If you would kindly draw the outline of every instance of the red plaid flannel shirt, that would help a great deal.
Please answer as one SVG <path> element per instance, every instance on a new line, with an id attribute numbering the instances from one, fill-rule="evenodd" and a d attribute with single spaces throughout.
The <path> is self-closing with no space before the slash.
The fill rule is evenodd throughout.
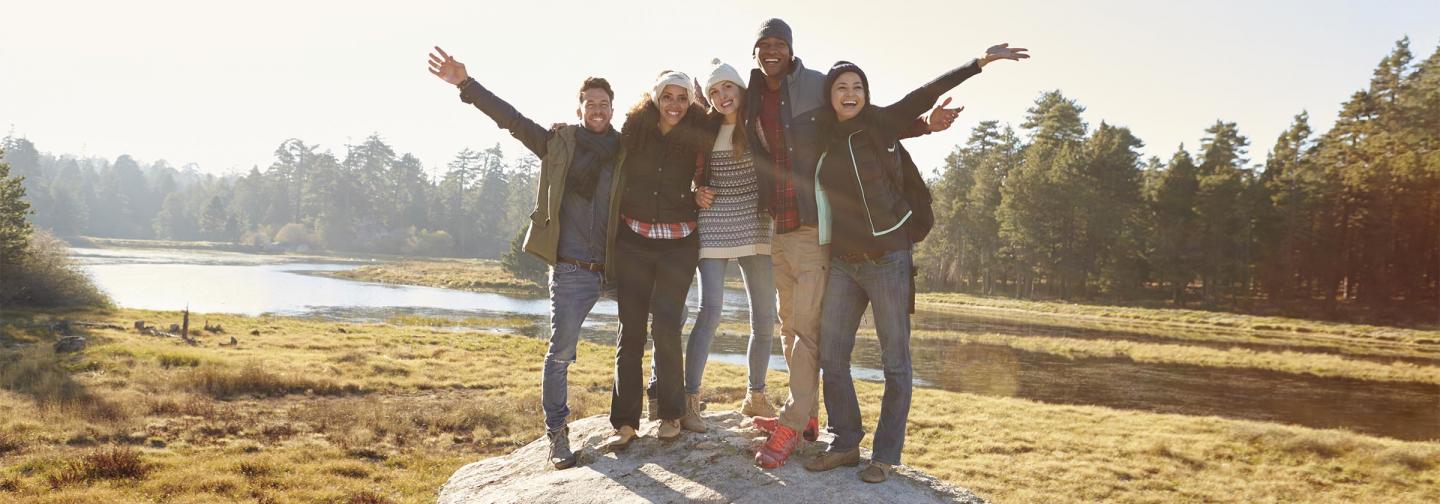
<path id="1" fill-rule="evenodd" d="M 769 148 L 772 158 L 775 186 L 771 210 L 776 234 L 783 233 L 795 230 L 801 225 L 795 187 L 783 131 L 783 125 L 780 117 L 781 111 L 779 90 L 771 90 L 766 86 L 762 86 L 761 95 L 761 108 L 759 116 L 761 129 Z"/>
<path id="2" fill-rule="evenodd" d="M 664 223 L 650 223 L 625 217 L 624 220 L 631 230 L 644 237 L 652 239 L 676 239 L 688 237 L 696 228 L 696 222 Z"/>

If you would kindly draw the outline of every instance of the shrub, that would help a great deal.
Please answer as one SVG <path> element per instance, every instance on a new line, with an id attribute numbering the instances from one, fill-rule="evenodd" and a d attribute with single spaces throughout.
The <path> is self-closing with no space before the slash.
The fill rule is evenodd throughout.
<path id="1" fill-rule="evenodd" d="M 413 226 L 409 229 L 409 233 L 402 251 L 406 255 L 437 256 L 447 256 L 455 253 L 455 241 L 449 233 L 443 230 L 432 231 L 423 229 L 417 230 Z"/>
<path id="2" fill-rule="evenodd" d="M 67 464 L 56 474 L 49 475 L 48 479 L 52 489 L 58 489 L 72 484 L 93 482 L 101 480 L 128 479 L 143 479 L 151 469 L 140 457 L 139 453 L 128 447 L 120 447 L 99 450 Z"/>
<path id="3" fill-rule="evenodd" d="M 11 432 L 0 430 L 0 457 L 11 452 L 19 451 L 25 445 L 18 434 Z"/>
<path id="4" fill-rule="evenodd" d="M 26 250 L 17 257 L 14 264 L 6 263 L 4 275 L 0 275 L 0 305 L 21 305 L 39 307 L 102 307 L 111 305 L 109 299 L 70 258 L 66 244 L 44 230 L 36 230 L 30 235 Z"/>
<path id="5" fill-rule="evenodd" d="M 379 494 L 369 491 L 363 491 L 352 495 L 345 500 L 346 504 L 391 504 L 393 501 Z"/>
<path id="6" fill-rule="evenodd" d="M 162 367 L 167 369 L 179 367 L 189 367 L 193 368 L 198 366 L 201 361 L 199 357 L 193 355 L 176 353 L 164 353 L 157 357 L 158 362 Z"/>
<path id="7" fill-rule="evenodd" d="M 522 250 L 528 227 L 522 226 L 518 233 L 512 240 L 510 249 L 502 258 L 501 263 L 503 268 L 517 279 L 527 280 L 539 285 L 545 285 L 548 268 L 545 263 L 533 255 Z"/>
<path id="8" fill-rule="evenodd" d="M 321 395 L 341 395 L 348 392 L 359 392 L 358 388 L 353 386 L 342 386 L 332 382 L 278 374 L 267 371 L 256 363 L 251 363 L 239 369 L 230 369 L 211 366 L 198 368 L 186 374 L 183 380 L 190 388 L 218 399 L 224 399 L 242 395 L 251 395 L 273 397 L 309 391 Z"/>
<path id="9" fill-rule="evenodd" d="M 268 225 L 263 225 L 253 231 L 249 231 L 242 234 L 240 242 L 244 245 L 262 247 L 270 245 L 271 241 L 271 236 L 276 234 L 272 230 Z"/>
<path id="10" fill-rule="evenodd" d="M 0 351 L 0 388 L 29 396 L 41 407 L 52 407 L 68 412 L 78 413 L 91 420 L 100 421 L 116 421 L 126 418 L 125 411 L 118 406 L 93 395 L 86 390 L 84 386 L 73 380 L 60 361 L 60 357 L 47 345 L 35 345 L 20 352 L 7 354 Z"/>
<path id="11" fill-rule="evenodd" d="M 294 248 L 303 245 L 313 248 L 316 248 L 319 242 L 316 236 L 303 225 L 298 223 L 290 223 L 283 226 L 279 231 L 275 233 L 274 242 L 282 246 L 289 248 Z"/>

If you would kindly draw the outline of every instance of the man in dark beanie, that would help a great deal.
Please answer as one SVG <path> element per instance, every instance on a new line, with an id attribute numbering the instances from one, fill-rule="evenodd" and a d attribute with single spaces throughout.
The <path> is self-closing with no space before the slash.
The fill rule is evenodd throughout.
<path id="1" fill-rule="evenodd" d="M 767 469 L 781 466 L 798 444 L 797 436 L 812 441 L 818 436 L 820 310 L 828 273 L 829 251 L 819 240 L 814 174 L 821 148 L 818 117 L 829 104 L 825 74 L 807 68 L 793 54 L 793 33 L 785 21 L 771 18 L 759 26 L 752 52 L 758 68 L 752 70 L 747 91 L 745 124 L 749 145 L 754 146 L 759 184 L 759 208 L 773 217 L 772 263 L 779 301 L 783 353 L 789 370 L 790 397 L 776 418 L 756 418 L 756 425 L 772 433 L 770 438 L 756 454 L 756 464 Z M 905 136 L 916 136 L 947 128 L 959 110 L 938 108 L 931 113 L 928 121 L 917 119 Z M 751 410 L 752 393 L 741 410 Z"/>
<path id="2" fill-rule="evenodd" d="M 575 361 L 580 328 L 601 295 L 605 283 L 614 281 L 612 242 L 607 231 L 615 228 L 619 213 L 615 165 L 620 149 L 620 135 L 611 125 L 614 92 L 605 78 L 585 78 L 577 94 L 576 116 L 580 123 L 549 129 L 528 118 L 469 76 L 464 65 L 437 47 L 429 60 L 431 73 L 459 89 L 461 100 L 478 108 L 541 159 L 538 196 L 523 249 L 550 264 L 551 335 L 542 371 L 541 397 L 550 449 L 549 460 L 557 470 L 574 466 L 577 460 L 568 443 L 568 366 Z"/>
<path id="3" fill-rule="evenodd" d="M 757 46 L 760 40 L 773 37 L 785 42 L 793 52 L 793 37 L 791 27 L 783 20 L 776 18 L 771 18 L 762 23 L 757 33 L 756 40 Z"/>

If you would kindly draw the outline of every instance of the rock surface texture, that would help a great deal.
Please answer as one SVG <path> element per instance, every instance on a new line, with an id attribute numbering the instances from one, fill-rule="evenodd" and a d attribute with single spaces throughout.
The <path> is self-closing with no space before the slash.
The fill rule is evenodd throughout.
<path id="1" fill-rule="evenodd" d="M 786 465 L 772 472 L 753 466 L 753 452 L 764 442 L 765 434 L 753 428 L 749 419 L 736 412 L 703 413 L 711 429 L 706 434 L 684 433 L 679 439 L 666 442 L 653 437 L 659 422 L 642 422 L 641 436 L 624 452 L 609 453 L 602 444 L 613 431 L 605 416 L 595 416 L 571 423 L 570 439 L 579 459 L 578 467 L 556 471 L 547 462 L 547 441 L 542 438 L 508 455 L 471 463 L 458 470 L 440 490 L 439 504 L 517 503 L 531 504 L 555 502 L 576 503 L 706 502 L 725 503 L 984 503 L 978 496 L 902 465 L 885 483 L 869 484 L 859 480 L 856 473 L 865 466 L 843 467 L 821 473 L 807 473 L 802 464 L 824 448 L 828 435 L 823 434 L 819 443 L 803 443 Z"/>

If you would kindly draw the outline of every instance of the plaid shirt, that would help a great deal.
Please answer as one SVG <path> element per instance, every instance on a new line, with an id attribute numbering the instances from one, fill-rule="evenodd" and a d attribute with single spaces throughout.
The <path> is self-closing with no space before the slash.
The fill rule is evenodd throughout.
<path id="1" fill-rule="evenodd" d="M 663 223 L 653 223 L 636 220 L 622 215 L 624 221 L 630 229 L 641 236 L 652 239 L 678 239 L 688 237 L 696 228 L 697 222 Z"/>
<path id="2" fill-rule="evenodd" d="M 792 179 L 793 173 L 790 163 L 781 120 L 780 92 L 763 86 L 761 90 L 761 106 L 759 117 L 761 130 L 771 153 L 774 172 L 775 190 L 771 208 L 776 234 L 789 232 L 799 228 L 801 224 L 795 186 Z"/>

